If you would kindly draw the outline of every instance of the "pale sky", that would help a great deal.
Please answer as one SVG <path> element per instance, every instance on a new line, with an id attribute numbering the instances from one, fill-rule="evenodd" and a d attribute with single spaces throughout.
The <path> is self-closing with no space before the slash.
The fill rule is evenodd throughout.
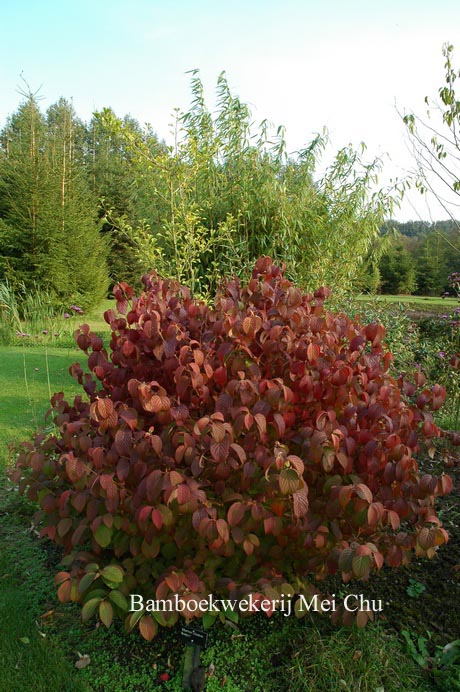
<path id="1" fill-rule="evenodd" d="M 149 122 L 161 138 L 169 139 L 169 125 L 174 107 L 186 110 L 190 101 L 190 78 L 186 71 L 199 67 L 212 106 L 218 74 L 224 69 L 233 92 L 250 105 L 256 124 L 265 118 L 285 126 L 289 151 L 304 147 L 325 125 L 331 136 L 330 153 L 350 143 L 357 146 L 364 140 L 369 158 L 388 154 L 385 177 L 404 176 L 404 171 L 414 166 L 405 141 L 405 128 L 396 111 L 425 114 L 424 96 L 435 97 L 444 80 L 442 44 L 448 41 L 456 46 L 456 65 L 460 66 L 460 0 L 322 0 L 234 0 L 228 3 L 205 0 L 130 0 L 75 0 L 71 2 L 51 0 L 0 0 L 1 39 L 0 44 L 0 127 L 20 103 L 21 73 L 33 91 L 39 88 L 44 110 L 61 96 L 72 99 L 79 117 L 89 121 L 92 111 L 110 105 L 119 117 L 129 113 L 142 123 Z M 415 191 L 396 215 L 396 219 L 442 219 L 448 215 L 433 202 L 428 205 Z"/>

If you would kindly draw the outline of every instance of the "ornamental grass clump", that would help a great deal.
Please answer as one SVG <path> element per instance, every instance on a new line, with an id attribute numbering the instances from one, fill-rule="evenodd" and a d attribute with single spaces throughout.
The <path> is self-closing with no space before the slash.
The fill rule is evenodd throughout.
<path id="1" fill-rule="evenodd" d="M 367 579 L 374 570 L 408 564 L 412 555 L 431 558 L 448 537 L 434 510 L 434 498 L 451 490 L 450 477 L 420 474 L 416 456 L 442 434 L 431 413 L 442 405 L 446 391 L 438 385 L 428 387 L 419 372 L 412 383 L 387 374 L 392 356 L 381 342 L 386 331 L 378 322 L 364 325 L 323 309 L 329 288 L 306 294 L 283 276 L 283 270 L 265 256 L 257 261 L 250 282 L 242 287 L 236 278 L 227 282 L 212 307 L 191 297 L 188 289 L 154 274 L 143 276 L 144 292 L 138 296 L 124 282 L 115 287 L 116 309 L 104 313 L 113 333 L 108 350 L 86 324 L 75 333 L 78 345 L 88 356 L 88 373 L 77 363 L 69 369 L 85 392 L 68 403 L 61 392 L 51 399 L 55 431 L 24 445 L 12 476 L 29 498 L 39 503 L 40 533 L 64 547 L 64 570 L 56 576 L 59 600 L 82 602 L 85 621 L 97 613 L 107 627 L 115 614 L 125 618 L 128 631 L 137 625 L 146 640 L 154 636 L 159 626 L 203 615 L 187 605 L 209 597 L 268 599 L 315 593 L 317 581 L 339 572 L 344 580 Z M 129 612 L 130 594 L 140 594 L 146 599 L 183 599 L 182 612 Z M 358 613 L 358 624 L 364 624 L 371 613 Z M 206 615 L 208 625 L 218 613 Z"/>

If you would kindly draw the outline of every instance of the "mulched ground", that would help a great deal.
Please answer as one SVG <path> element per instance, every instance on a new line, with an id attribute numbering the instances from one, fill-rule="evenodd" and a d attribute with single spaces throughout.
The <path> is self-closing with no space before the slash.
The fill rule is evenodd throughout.
<path id="1" fill-rule="evenodd" d="M 365 594 L 367 598 L 384 600 L 384 611 L 378 616 L 396 631 L 407 630 L 413 635 L 427 636 L 427 631 L 431 632 L 431 639 L 434 644 L 444 645 L 460 637 L 460 465 L 456 465 L 453 469 L 444 469 L 452 478 L 454 485 L 453 491 L 446 496 L 436 500 L 435 505 L 444 528 L 449 532 L 449 542 L 439 548 L 435 557 L 431 560 L 426 559 L 414 560 L 408 568 L 393 569 L 384 567 L 379 573 L 374 573 L 368 582 L 359 582 L 359 588 L 352 591 Z M 429 459 L 421 464 L 423 472 L 438 476 L 444 468 Z M 425 590 L 417 596 L 410 596 L 407 591 L 411 584 L 410 578 L 425 586 Z"/>

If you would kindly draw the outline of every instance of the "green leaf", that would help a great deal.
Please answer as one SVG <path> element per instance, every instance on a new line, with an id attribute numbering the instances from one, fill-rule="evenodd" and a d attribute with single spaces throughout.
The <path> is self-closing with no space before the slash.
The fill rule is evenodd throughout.
<path id="1" fill-rule="evenodd" d="M 162 545 L 161 549 L 161 553 L 165 558 L 169 560 L 173 560 L 176 557 L 177 553 L 177 546 L 172 542 L 168 543 L 166 543 Z"/>
<path id="2" fill-rule="evenodd" d="M 95 598 L 101 599 L 106 597 L 107 593 L 106 589 L 100 588 L 96 588 L 87 593 L 83 596 L 83 602 L 86 603 L 90 600 L 94 599 Z"/>
<path id="3" fill-rule="evenodd" d="M 144 610 L 138 610 L 140 611 L 135 611 L 129 614 L 125 622 L 125 627 L 128 632 L 132 630 L 145 613 Z M 154 616 L 157 613 L 153 613 Z"/>
<path id="4" fill-rule="evenodd" d="M 96 573 L 94 572 L 90 572 L 86 574 L 80 579 L 78 586 L 78 591 L 81 593 L 85 592 L 90 586 L 94 581 L 96 578 Z"/>
<path id="5" fill-rule="evenodd" d="M 117 606 L 124 611 L 128 611 L 128 604 L 126 599 L 123 593 L 118 590 L 112 590 L 109 594 L 109 599 Z"/>
<path id="6" fill-rule="evenodd" d="M 285 582 L 281 584 L 280 590 L 280 594 L 284 597 L 292 598 L 294 596 L 295 592 L 295 588 L 291 585 Z"/>
<path id="7" fill-rule="evenodd" d="M 101 620 L 106 627 L 109 628 L 112 622 L 113 618 L 113 607 L 111 603 L 107 600 L 102 600 L 99 606 L 99 615 Z"/>
<path id="8" fill-rule="evenodd" d="M 202 617 L 202 620 L 204 629 L 208 629 L 215 623 L 218 613 L 216 612 L 210 613 L 212 612 L 205 612 Z"/>
<path id="9" fill-rule="evenodd" d="M 235 623 L 236 625 L 238 622 L 238 612 L 235 611 L 229 608 L 224 608 L 224 610 L 225 618 L 231 622 Z"/>
<path id="10" fill-rule="evenodd" d="M 233 610 L 228 610 L 226 611 L 225 612 L 225 616 L 230 622 L 234 622 L 236 626 L 238 623 L 238 613 L 237 613 Z"/>
<path id="11" fill-rule="evenodd" d="M 354 553 L 352 548 L 346 548 L 341 552 L 338 563 L 339 569 L 343 572 L 347 573 L 352 571 L 352 565 L 353 555 Z"/>
<path id="12" fill-rule="evenodd" d="M 113 530 L 112 528 L 108 528 L 106 525 L 101 523 L 96 530 L 94 534 L 94 538 L 99 545 L 104 548 L 110 544 L 112 536 Z"/>
<path id="13" fill-rule="evenodd" d="M 85 603 L 82 609 L 82 618 L 83 622 L 87 622 L 95 613 L 101 601 L 101 597 L 93 598 Z"/>
<path id="14" fill-rule="evenodd" d="M 149 543 L 145 540 L 142 541 L 141 548 L 142 553 L 147 559 L 151 559 L 156 557 L 160 551 L 161 544 L 158 536 L 154 536 L 151 543 Z"/>
<path id="15" fill-rule="evenodd" d="M 352 568 L 353 574 L 356 578 L 360 579 L 368 575 L 371 562 L 371 557 L 366 555 L 367 556 L 357 556 L 353 557 L 352 562 Z"/>
<path id="16" fill-rule="evenodd" d="M 102 570 L 100 574 L 103 580 L 106 584 L 110 586 L 115 585 L 115 586 L 120 584 L 123 582 L 124 574 L 123 570 L 120 566 L 116 565 L 108 565 Z"/>
<path id="17" fill-rule="evenodd" d="M 302 601 L 300 598 L 295 602 L 294 607 L 294 611 L 295 617 L 299 619 L 303 617 L 308 613 L 307 608 L 303 608 L 302 605 Z"/>

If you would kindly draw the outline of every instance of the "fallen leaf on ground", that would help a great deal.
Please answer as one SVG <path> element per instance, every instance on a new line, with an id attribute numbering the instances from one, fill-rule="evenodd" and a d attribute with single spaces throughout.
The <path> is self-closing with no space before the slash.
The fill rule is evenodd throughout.
<path id="1" fill-rule="evenodd" d="M 77 652 L 80 658 L 76 661 L 75 666 L 78 669 L 82 669 L 89 665 L 91 660 L 89 655 L 81 655 L 81 654 Z"/>

